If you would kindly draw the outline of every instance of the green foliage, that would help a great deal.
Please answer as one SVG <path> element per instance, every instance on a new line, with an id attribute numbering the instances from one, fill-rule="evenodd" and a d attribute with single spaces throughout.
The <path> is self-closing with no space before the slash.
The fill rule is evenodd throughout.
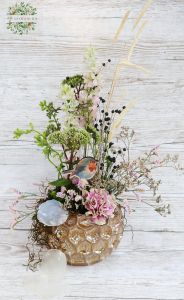
<path id="1" fill-rule="evenodd" d="M 47 137 L 47 135 L 45 131 L 44 132 L 35 134 L 34 139 L 35 139 L 35 143 L 40 147 L 43 148 L 48 146 Z"/>
<path id="2" fill-rule="evenodd" d="M 33 132 L 34 128 L 32 123 L 29 123 L 29 128 L 27 130 L 23 130 L 19 128 L 15 128 L 17 129 L 13 132 L 13 138 L 15 139 L 19 139 L 22 135 L 27 134 L 29 134 Z"/>
<path id="3" fill-rule="evenodd" d="M 53 190 L 49 190 L 48 194 L 48 198 L 51 199 L 57 199 L 57 195 L 56 197 L 57 192 L 55 190 L 51 191 Z"/>
<path id="4" fill-rule="evenodd" d="M 59 187 L 63 186 L 67 187 L 71 185 L 71 181 L 67 179 L 63 178 L 59 179 L 55 181 L 48 183 L 51 185 L 56 186 L 54 187 Z"/>
<path id="5" fill-rule="evenodd" d="M 48 103 L 45 101 L 40 102 L 41 111 L 46 111 L 46 114 L 49 120 L 49 123 L 45 130 L 41 132 L 35 129 L 32 123 L 30 123 L 28 129 L 24 130 L 17 128 L 14 132 L 14 137 L 15 139 L 19 139 L 22 135 L 27 134 L 33 133 L 34 135 L 34 140 L 36 145 L 41 148 L 43 153 L 49 161 L 56 169 L 58 173 L 58 177 L 62 176 L 61 175 L 61 171 L 64 167 L 63 162 L 63 153 L 64 152 L 55 150 L 49 142 L 48 140 L 48 136 L 53 132 L 60 129 L 61 125 L 57 116 L 57 115 L 60 110 L 60 108 L 55 108 L 52 102 Z"/>
<path id="6" fill-rule="evenodd" d="M 48 119 L 48 123 L 45 129 L 42 131 L 35 130 L 31 124 L 27 130 L 16 129 L 13 136 L 18 139 L 24 134 L 34 133 L 34 140 L 36 145 L 41 148 L 44 154 L 49 161 L 56 169 L 58 173 L 58 178 L 61 178 L 63 170 L 72 169 L 78 159 L 78 150 L 81 149 L 85 157 L 90 149 L 92 155 L 96 156 L 98 152 L 98 145 L 100 141 L 100 134 L 94 127 L 94 123 L 93 108 L 96 97 L 98 97 L 98 86 L 96 73 L 92 72 L 84 76 L 81 74 L 77 74 L 73 76 L 67 77 L 62 81 L 61 89 L 62 103 L 62 111 L 65 112 L 66 121 L 62 123 L 59 114 L 61 110 L 61 107 L 55 107 L 53 102 L 48 102 L 44 100 L 39 103 L 40 108 L 46 115 Z M 93 51 L 91 51 L 87 55 L 94 68 L 94 62 Z M 80 124 L 83 128 L 78 127 Z"/>
<path id="7" fill-rule="evenodd" d="M 46 129 L 45 131 L 47 136 L 52 133 L 58 130 L 58 126 L 55 125 L 57 124 L 49 124 Z M 60 129 L 60 126 L 59 127 Z"/>
<path id="8" fill-rule="evenodd" d="M 36 8 L 32 7 L 32 5 L 28 3 L 24 3 L 23 1 L 19 3 L 16 3 L 14 6 L 10 7 L 9 8 L 8 14 L 9 13 L 11 15 L 36 15 L 37 13 L 37 12 Z"/>
<path id="9" fill-rule="evenodd" d="M 95 127 L 90 124 L 91 125 L 87 125 L 86 129 L 88 133 L 89 132 L 90 133 L 92 138 L 97 145 L 100 141 L 100 135 L 98 131 L 97 131 Z"/>
<path id="10" fill-rule="evenodd" d="M 64 85 L 66 84 L 72 88 L 77 88 L 81 86 L 84 82 L 84 80 L 83 75 L 78 74 L 70 77 L 66 77 L 62 82 L 63 86 Z"/>
<path id="11" fill-rule="evenodd" d="M 59 107 L 55 108 L 53 104 L 53 102 L 49 102 L 48 104 L 45 100 L 39 103 L 41 110 L 46 112 L 46 114 L 49 120 L 49 123 L 55 123 L 57 126 L 59 130 L 61 126 L 61 124 L 60 126 L 59 120 L 57 116 L 59 112 L 62 109 Z"/>

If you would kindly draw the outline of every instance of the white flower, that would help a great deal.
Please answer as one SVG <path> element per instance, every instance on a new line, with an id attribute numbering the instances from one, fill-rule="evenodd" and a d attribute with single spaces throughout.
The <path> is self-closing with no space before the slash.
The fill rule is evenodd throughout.
<path id="1" fill-rule="evenodd" d="M 75 201 L 77 202 L 83 199 L 82 196 L 78 195 L 75 197 Z"/>

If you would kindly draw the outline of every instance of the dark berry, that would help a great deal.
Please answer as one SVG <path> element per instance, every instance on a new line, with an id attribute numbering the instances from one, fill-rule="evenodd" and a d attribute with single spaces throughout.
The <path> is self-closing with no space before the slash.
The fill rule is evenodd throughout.
<path id="1" fill-rule="evenodd" d="M 116 111 L 113 110 L 110 112 L 114 113 Z"/>
<path id="2" fill-rule="evenodd" d="M 108 59 L 108 62 L 111 62 L 111 59 Z"/>
<path id="3" fill-rule="evenodd" d="M 111 180 L 113 177 L 112 173 L 110 176 Z"/>
<path id="4" fill-rule="evenodd" d="M 126 106 L 123 106 L 122 109 L 126 109 Z"/>
<path id="5" fill-rule="evenodd" d="M 104 110 L 101 110 L 101 113 L 104 113 Z"/>
<path id="6" fill-rule="evenodd" d="M 105 115 L 108 116 L 108 112 L 105 112 Z"/>
<path id="7" fill-rule="evenodd" d="M 103 63 L 102 62 L 102 66 L 105 66 L 107 64 Z"/>
<path id="8" fill-rule="evenodd" d="M 123 152 L 120 150 L 118 150 L 118 154 L 121 154 Z"/>
<path id="9" fill-rule="evenodd" d="M 123 148 L 123 151 L 126 151 L 126 148 Z"/>

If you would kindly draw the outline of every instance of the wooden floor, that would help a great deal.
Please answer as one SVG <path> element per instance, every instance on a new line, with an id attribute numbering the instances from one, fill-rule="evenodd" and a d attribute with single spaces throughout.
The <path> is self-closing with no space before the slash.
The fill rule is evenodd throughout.
<path id="1" fill-rule="evenodd" d="M 27 257 L 25 246 L 29 222 L 25 222 L 14 233 L 9 230 L 11 218 L 8 208 L 14 198 L 9 189 L 13 187 L 26 191 L 36 191 L 34 183 L 49 178 L 54 178 L 54 171 L 48 164 L 30 138 L 25 141 L 13 141 L 11 132 L 17 127 L 25 127 L 30 120 L 39 128 L 44 128 L 46 119 L 37 106 L 38 102 L 45 99 L 59 102 L 58 94 L 60 82 L 65 76 L 83 71 L 83 54 L 85 47 L 91 44 L 96 47 L 99 64 L 111 58 L 112 62 L 110 67 L 104 69 L 104 90 L 109 88 L 113 68 L 119 56 L 127 52 L 133 37 L 131 29 L 135 19 L 145 2 L 141 0 L 77 0 L 31 0 L 32 5 L 38 9 L 38 19 L 35 32 L 20 36 L 12 33 L 6 29 L 6 14 L 9 6 L 17 1 L 1 0 L 0 5 L 0 300 L 39 300 L 34 296 L 28 295 L 21 284 L 26 272 L 23 266 Z M 174 171 L 166 169 L 159 173 L 163 183 L 161 190 L 164 198 L 171 204 L 172 214 L 166 218 L 160 217 L 148 207 L 140 203 L 132 202 L 135 212 L 128 216 L 128 223 L 134 228 L 134 239 L 128 226 L 119 247 L 108 259 L 98 264 L 87 267 L 69 267 L 65 279 L 67 287 L 64 299 L 79 300 L 103 299 L 114 300 L 184 300 L 184 176 Z M 133 98 L 139 99 L 135 108 L 131 110 L 124 123 L 137 131 L 137 138 L 133 149 L 134 153 L 139 153 L 155 145 L 161 144 L 161 154 L 173 152 L 180 155 L 182 164 L 184 164 L 184 64 L 184 0 L 159 0 L 154 2 L 145 17 L 149 21 L 135 50 L 132 60 L 151 70 L 150 74 L 146 75 L 137 70 L 123 69 L 113 100 L 115 105 L 123 105 Z M 131 8 L 132 12 L 124 34 L 116 45 L 112 45 L 111 40 L 126 10 Z M 124 39 L 126 42 L 122 51 L 121 45 Z M 144 196 L 149 200 L 149 193 Z M 57 299 L 62 299 L 59 295 Z"/>

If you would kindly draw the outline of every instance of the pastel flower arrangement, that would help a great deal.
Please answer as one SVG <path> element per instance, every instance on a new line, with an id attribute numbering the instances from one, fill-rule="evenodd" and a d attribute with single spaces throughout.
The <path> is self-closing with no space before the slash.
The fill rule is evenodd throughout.
<path id="1" fill-rule="evenodd" d="M 125 60 L 116 67 L 111 86 L 107 97 L 101 97 L 100 77 L 103 71 L 111 62 L 110 58 L 98 66 L 95 57 L 95 49 L 89 47 L 85 54 L 85 60 L 88 70 L 85 74 L 77 74 L 73 76 L 68 76 L 62 81 L 60 89 L 60 104 L 56 107 L 53 102 L 40 101 L 40 109 L 47 114 L 48 122 L 44 130 L 39 132 L 31 122 L 26 130 L 18 128 L 14 131 L 14 136 L 17 140 L 23 135 L 32 134 L 34 141 L 42 150 L 44 155 L 55 169 L 57 176 L 55 181 L 40 184 L 40 194 L 23 194 L 17 191 L 18 197 L 11 209 L 15 215 L 14 226 L 26 217 L 26 212 L 18 210 L 15 207 L 21 199 L 34 198 L 36 204 L 28 209 L 27 216 L 33 216 L 32 241 L 39 243 L 40 232 L 36 235 L 37 228 L 40 223 L 46 227 L 58 227 L 67 221 L 67 217 L 71 214 L 85 215 L 91 225 L 103 226 L 113 219 L 120 206 L 124 214 L 132 211 L 128 199 L 131 192 L 138 201 L 152 206 L 161 216 L 170 213 L 170 206 L 162 200 L 158 192 L 161 181 L 154 178 L 153 171 L 161 167 L 173 167 L 177 169 L 183 169 L 179 166 L 177 155 L 168 155 L 160 157 L 157 146 L 137 157 L 131 155 L 131 146 L 135 138 L 135 132 L 123 124 L 124 117 L 133 104 L 132 102 L 125 105 L 120 104 L 117 108 L 112 107 L 112 99 L 117 75 L 122 64 L 134 66 L 139 69 L 144 70 L 144 68 Z M 148 190 L 152 191 L 153 197 L 150 203 L 144 201 L 141 195 Z M 132 47 L 136 47 L 134 40 L 128 57 L 132 54 Z"/>
<path id="2" fill-rule="evenodd" d="M 91 221 L 97 224 L 102 225 L 106 223 L 109 218 L 113 218 L 114 212 L 120 204 L 125 211 L 130 211 L 125 195 L 129 192 L 133 193 L 137 199 L 140 199 L 145 187 L 150 189 L 153 193 L 155 204 L 148 204 L 153 206 L 157 212 L 163 215 L 170 213 L 170 209 L 169 205 L 163 202 L 160 195 L 157 195 L 157 191 L 160 184 L 160 180 L 155 180 L 152 175 L 152 171 L 160 167 L 173 167 L 180 168 L 177 162 L 179 157 L 167 155 L 165 158 L 160 158 L 158 152 L 158 146 L 154 148 L 137 158 L 131 159 L 131 144 L 134 140 L 134 131 L 125 126 L 121 126 L 121 121 L 129 107 L 123 105 L 121 108 L 111 109 L 106 100 L 100 96 L 100 92 L 99 77 L 102 70 L 112 60 L 108 59 L 99 69 L 96 65 L 95 52 L 94 48 L 89 48 L 85 55 L 90 71 L 86 74 L 78 74 L 70 77 L 66 77 L 62 82 L 61 87 L 62 106 L 55 107 L 53 103 L 44 101 L 40 102 L 40 109 L 45 112 L 48 118 L 48 124 L 43 132 L 38 131 L 30 122 L 28 129 L 24 130 L 17 128 L 14 133 L 14 137 L 18 139 L 25 134 L 33 134 L 35 143 L 42 148 L 43 153 L 49 161 L 55 168 L 57 172 L 57 180 L 48 183 L 43 199 L 45 204 L 41 202 L 40 207 L 36 206 L 34 213 L 41 215 L 41 209 L 44 209 L 41 220 L 44 225 L 51 226 L 54 224 L 60 225 L 62 219 L 61 214 L 67 216 L 66 212 L 74 212 L 90 216 Z M 56 201 L 59 202 L 60 213 L 56 214 Z M 64 123 L 60 116 L 60 111 L 64 111 L 65 116 Z M 39 200 L 42 199 L 42 195 L 37 195 Z M 49 218 L 55 218 L 52 223 Z M 48 205 L 46 202 L 53 201 Z M 117 133 L 113 133 L 116 129 Z"/>

